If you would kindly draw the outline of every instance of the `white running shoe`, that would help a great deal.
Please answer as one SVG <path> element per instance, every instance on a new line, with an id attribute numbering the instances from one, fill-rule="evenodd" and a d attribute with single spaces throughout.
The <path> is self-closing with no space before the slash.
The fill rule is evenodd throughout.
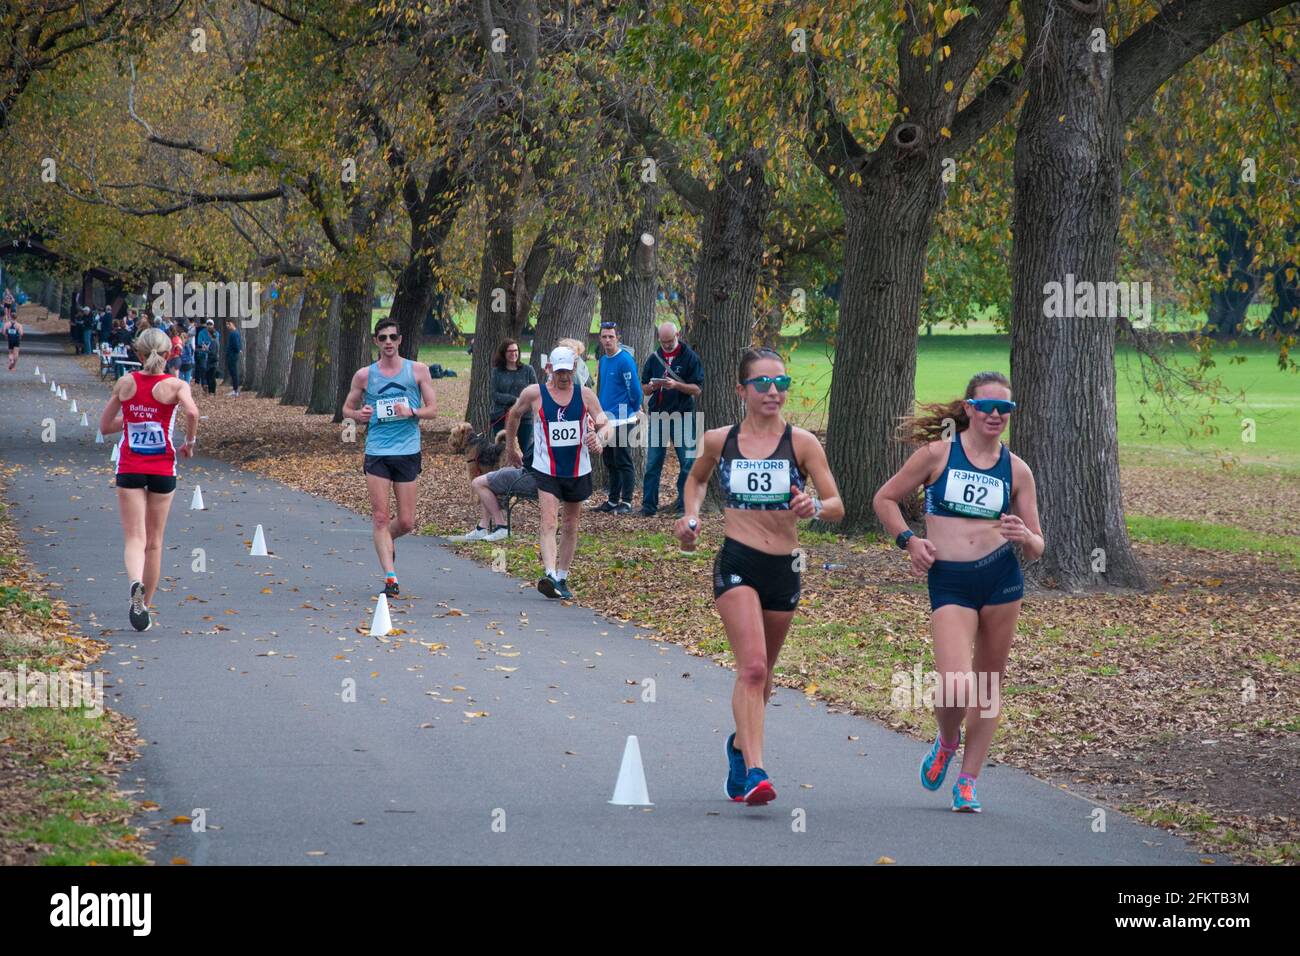
<path id="1" fill-rule="evenodd" d="M 486 528 L 476 527 L 469 532 L 463 535 L 455 536 L 450 540 L 459 541 L 477 541 L 486 538 L 489 532 Z"/>
<path id="2" fill-rule="evenodd" d="M 508 529 L 504 526 L 498 526 L 492 531 L 484 536 L 482 540 L 489 542 L 496 542 L 505 539 L 509 536 Z"/>

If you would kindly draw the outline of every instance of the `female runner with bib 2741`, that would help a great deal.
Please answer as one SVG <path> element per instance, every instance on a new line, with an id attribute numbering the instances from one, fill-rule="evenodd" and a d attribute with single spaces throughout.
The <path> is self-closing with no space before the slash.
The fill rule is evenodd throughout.
<path id="1" fill-rule="evenodd" d="M 737 675 L 731 701 L 737 729 L 724 744 L 729 769 L 723 790 L 729 799 L 757 806 L 771 801 L 777 794 L 764 768 L 764 710 L 772 692 L 772 675 L 800 598 L 801 555 L 798 550 L 797 519 L 841 520 L 844 510 L 822 446 L 814 434 L 786 423 L 781 414 L 791 382 L 778 353 L 769 349 L 749 349 L 741 358 L 737 390 L 746 410 L 742 423 L 706 431 L 684 489 L 685 511 L 673 530 L 684 546 L 693 545 L 699 534 L 699 510 L 713 469 L 718 468 L 724 502 L 724 542 L 716 557 L 713 571 L 714 599 L 735 658 Z M 819 501 L 805 491 L 809 479 L 821 496 Z"/>
<path id="2" fill-rule="evenodd" d="M 152 627 L 148 609 L 159 581 L 163 533 L 176 488 L 177 455 L 193 456 L 199 415 L 189 384 L 163 371 L 173 344 L 162 331 L 148 328 L 136 337 L 133 344 L 143 369 L 126 374 L 117 381 L 100 420 L 100 430 L 106 435 L 122 431 L 116 477 L 120 516 L 124 535 L 124 558 L 130 585 L 129 621 L 138 632 Z M 186 424 L 186 441 L 177 448 L 173 435 L 177 409 L 184 409 Z"/>
<path id="3" fill-rule="evenodd" d="M 1031 561 L 1042 555 L 1045 546 L 1037 513 L 1035 482 L 1029 466 L 999 441 L 1014 407 L 1009 380 L 999 372 L 980 372 L 969 381 L 963 400 L 922 406 L 922 414 L 903 420 L 899 438 L 922 445 L 877 493 L 872 504 L 883 526 L 909 554 L 914 574 L 928 574 L 933 652 L 943 689 L 934 709 L 939 735 L 920 766 L 920 783 L 928 790 L 938 790 L 961 740 L 963 719 L 967 734 L 960 775 L 952 791 L 954 812 L 981 812 L 975 789 L 976 777 L 988 753 L 999 720 L 1001 684 L 1022 603 L 1023 579 L 1015 543 Z M 902 516 L 900 504 L 913 496 L 923 484 L 926 538 L 915 537 Z M 956 432 L 945 441 L 945 428 Z"/>

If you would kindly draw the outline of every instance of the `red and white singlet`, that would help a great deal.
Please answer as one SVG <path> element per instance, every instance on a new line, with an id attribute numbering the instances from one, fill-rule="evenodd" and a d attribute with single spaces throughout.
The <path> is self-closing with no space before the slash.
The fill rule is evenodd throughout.
<path id="1" fill-rule="evenodd" d="M 171 376 L 167 374 L 150 375 L 139 371 L 132 371 L 136 386 L 134 397 L 122 403 L 123 434 L 119 442 L 119 457 L 116 474 L 177 475 L 176 454 L 172 433 L 179 404 L 168 405 L 157 401 L 152 394 L 153 387 L 160 381 Z"/>

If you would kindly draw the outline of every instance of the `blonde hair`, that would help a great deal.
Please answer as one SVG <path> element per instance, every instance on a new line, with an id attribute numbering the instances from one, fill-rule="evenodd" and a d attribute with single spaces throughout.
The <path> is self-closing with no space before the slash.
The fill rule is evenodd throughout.
<path id="1" fill-rule="evenodd" d="M 567 347 L 572 349 L 578 357 L 585 358 L 586 346 L 584 342 L 574 338 L 561 338 L 556 343 L 556 347 Z"/>
<path id="2" fill-rule="evenodd" d="M 147 374 L 155 375 L 164 372 L 172 346 L 170 339 L 160 329 L 147 328 L 137 334 L 133 342 L 133 347 L 142 364 L 142 371 Z"/>

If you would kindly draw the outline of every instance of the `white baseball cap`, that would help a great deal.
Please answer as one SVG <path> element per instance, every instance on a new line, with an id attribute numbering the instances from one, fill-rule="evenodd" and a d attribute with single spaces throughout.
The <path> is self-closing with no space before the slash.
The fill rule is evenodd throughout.
<path id="1" fill-rule="evenodd" d="M 566 370 L 574 370 L 576 363 L 576 357 L 574 352 L 570 347 L 561 346 L 556 348 L 550 353 L 548 361 L 553 371 Z"/>

